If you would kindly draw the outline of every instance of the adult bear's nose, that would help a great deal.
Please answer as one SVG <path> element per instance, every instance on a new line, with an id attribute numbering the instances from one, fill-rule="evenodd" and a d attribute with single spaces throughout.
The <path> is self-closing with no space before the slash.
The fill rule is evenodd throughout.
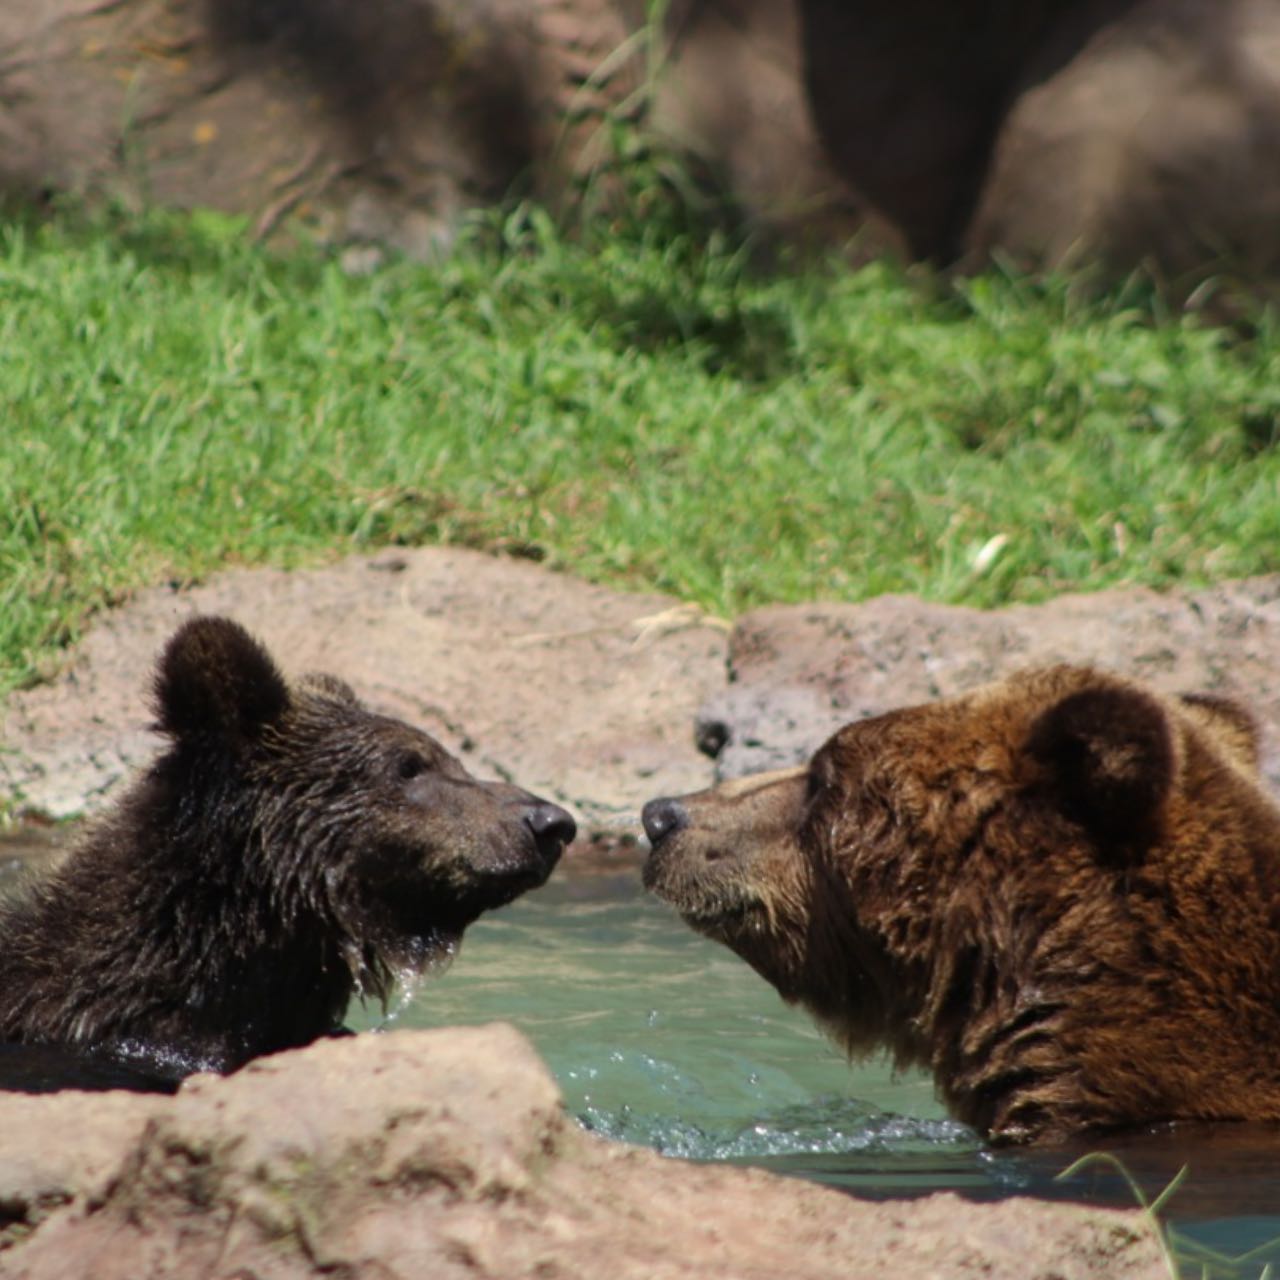
<path id="1" fill-rule="evenodd" d="M 547 801 L 540 801 L 525 812 L 525 822 L 533 834 L 540 854 L 546 859 L 554 863 L 564 848 L 575 839 L 577 832 L 576 823 L 570 814 L 559 806 Z"/>
<path id="2" fill-rule="evenodd" d="M 642 823 L 647 836 L 652 846 L 656 847 L 666 837 L 688 825 L 688 813 L 679 800 L 671 797 L 660 797 L 646 803 L 642 811 Z"/>

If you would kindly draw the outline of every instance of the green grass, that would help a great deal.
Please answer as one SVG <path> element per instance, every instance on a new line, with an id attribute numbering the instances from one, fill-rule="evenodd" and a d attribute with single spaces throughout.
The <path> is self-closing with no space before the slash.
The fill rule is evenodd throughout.
<path id="1" fill-rule="evenodd" d="M 451 260 L 435 268 L 398 262 L 356 279 L 316 252 L 270 256 L 221 217 L 57 218 L 44 226 L 19 216 L 0 224 L 0 601 L 0 692 L 43 674 L 93 610 L 150 581 L 196 578 L 224 564 L 298 563 L 388 543 L 456 542 L 517 551 L 614 586 L 662 589 L 728 615 L 765 602 L 910 593 L 986 606 L 1133 581 L 1164 586 L 1274 570 L 1280 545 L 1280 336 L 1266 315 L 1236 333 L 1165 315 L 1138 285 L 1084 301 L 1059 282 L 1038 286 L 996 273 L 955 287 L 887 266 L 753 269 L 745 250 L 719 233 L 661 215 L 565 237 L 534 209 L 478 221 Z"/>
<path id="2" fill-rule="evenodd" d="M 1081 1156 L 1056 1176 L 1056 1181 L 1066 1181 L 1087 1168 L 1099 1169 L 1127 1185 L 1135 1207 L 1139 1209 L 1156 1238 L 1169 1280 L 1273 1280 L 1273 1263 L 1267 1260 L 1275 1256 L 1280 1240 L 1272 1239 L 1245 1253 L 1229 1254 L 1207 1247 L 1164 1219 L 1168 1204 L 1191 1171 L 1185 1165 L 1157 1195 L 1149 1197 L 1121 1158 L 1110 1152 L 1098 1151 Z"/>

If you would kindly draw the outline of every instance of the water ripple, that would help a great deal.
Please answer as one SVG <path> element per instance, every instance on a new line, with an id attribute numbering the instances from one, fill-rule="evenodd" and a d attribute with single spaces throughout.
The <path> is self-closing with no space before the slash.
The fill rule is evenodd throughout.
<path id="1" fill-rule="evenodd" d="M 576 1116 L 585 1129 L 619 1140 L 650 1147 L 665 1155 L 701 1160 L 728 1160 L 797 1155 L 901 1154 L 915 1150 L 972 1149 L 976 1141 L 971 1130 L 953 1121 L 894 1115 L 853 1099 L 828 1097 L 784 1108 L 747 1122 L 713 1125 L 677 1117 L 642 1114 L 625 1105 L 615 1112 L 588 1105 Z"/>

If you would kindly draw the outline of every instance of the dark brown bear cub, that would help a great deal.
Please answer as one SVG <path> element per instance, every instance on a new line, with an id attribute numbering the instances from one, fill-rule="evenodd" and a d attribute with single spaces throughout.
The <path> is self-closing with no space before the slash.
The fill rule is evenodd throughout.
<path id="1" fill-rule="evenodd" d="M 396 982 L 451 954 L 469 922 L 545 881 L 576 829 L 568 813 L 511 785 L 476 781 L 431 736 L 362 707 L 347 684 L 323 675 L 289 686 L 265 650 L 230 619 L 204 616 L 185 623 L 165 648 L 156 679 L 158 726 L 171 744 L 50 877 L 0 911 L 0 1041 L 62 1045 L 137 1059 L 154 1071 L 180 1076 L 196 1069 L 228 1071 L 257 1055 L 296 1046 L 337 1030 L 353 993 L 385 999 Z"/>
<path id="2" fill-rule="evenodd" d="M 928 1067 L 953 1113 L 995 1141 L 1057 1141 L 1079 1133 L 1176 1120 L 1280 1120 L 1280 812 L 1256 782 L 1256 735 L 1246 713 L 1225 700 L 1164 698 L 1134 683 L 1089 669 L 1058 667 L 1029 672 L 957 699 L 895 712 L 842 728 L 802 768 L 735 781 L 696 795 L 650 801 L 642 816 L 653 847 L 644 880 L 697 930 L 730 946 L 790 1000 L 804 1004 L 853 1054 L 887 1046 L 899 1063 Z"/>

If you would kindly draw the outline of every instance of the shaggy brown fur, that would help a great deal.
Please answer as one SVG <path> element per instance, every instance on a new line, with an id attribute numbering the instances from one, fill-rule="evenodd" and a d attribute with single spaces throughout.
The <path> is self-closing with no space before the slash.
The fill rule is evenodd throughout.
<path id="1" fill-rule="evenodd" d="M 155 684 L 159 726 L 171 745 L 48 879 L 0 911 L 0 1041 L 60 1045 L 114 1054 L 174 1076 L 198 1069 L 230 1070 L 259 1054 L 302 1044 L 337 1029 L 353 992 L 385 999 L 395 982 L 452 953 L 470 921 L 546 880 L 575 827 L 568 813 L 511 785 L 478 782 L 432 738 L 404 723 L 371 713 L 342 681 L 319 675 L 290 688 L 266 652 L 233 621 L 199 617 L 183 625 L 165 649 Z"/>
<path id="2" fill-rule="evenodd" d="M 1233 704 L 1210 698 L 1169 699 L 1109 674 L 1066 666 L 1032 671 L 951 701 L 905 709 L 848 726 L 832 737 L 805 768 L 741 780 L 697 795 L 651 801 L 643 817 L 653 845 L 644 880 L 695 928 L 733 948 L 791 1001 L 801 1002 L 854 1054 L 886 1045 L 899 1063 L 929 1067 L 953 1113 L 995 1141 L 1054 1141 L 1076 1133 L 1171 1120 L 1280 1120 L 1280 814 L 1256 780 L 1257 737 L 1247 714 Z"/>

